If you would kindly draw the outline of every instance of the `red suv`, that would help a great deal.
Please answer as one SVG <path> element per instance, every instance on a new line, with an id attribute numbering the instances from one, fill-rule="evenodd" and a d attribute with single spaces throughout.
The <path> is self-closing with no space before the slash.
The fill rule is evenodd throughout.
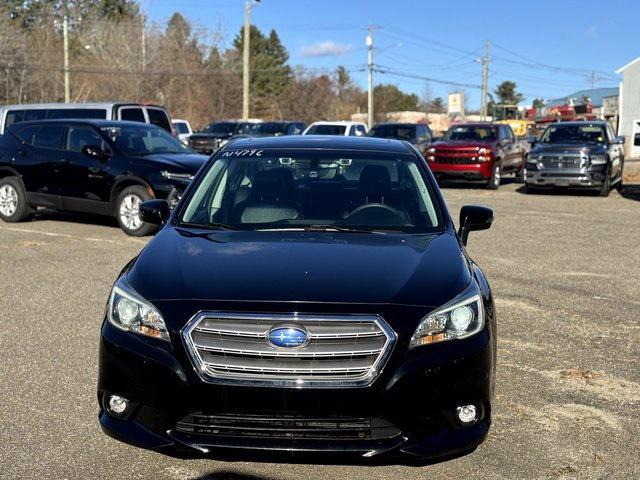
<path id="1" fill-rule="evenodd" d="M 441 179 L 455 179 L 479 182 L 485 183 L 488 189 L 498 189 L 503 173 L 513 172 L 521 176 L 526 160 L 527 149 L 523 142 L 517 141 L 510 126 L 502 124 L 484 123 L 465 123 L 452 126 L 446 133 L 442 140 L 431 144 L 425 151 L 425 156 L 436 178 Z"/>

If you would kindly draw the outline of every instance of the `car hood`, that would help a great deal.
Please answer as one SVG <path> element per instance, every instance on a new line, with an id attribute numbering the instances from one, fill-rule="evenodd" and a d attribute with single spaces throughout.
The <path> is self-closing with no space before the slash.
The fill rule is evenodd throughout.
<path id="1" fill-rule="evenodd" d="M 465 288 L 471 280 L 470 269 L 456 237 L 450 233 L 431 235 L 399 235 L 314 232 L 277 232 L 201 231 L 169 226 L 160 231 L 131 265 L 126 276 L 132 287 L 150 301 L 185 300 L 281 302 L 393 304 L 436 307 L 444 304 Z"/>
<path id="2" fill-rule="evenodd" d="M 452 141 L 439 141 L 432 144 L 437 150 L 438 147 L 455 148 L 475 148 L 479 146 L 490 146 L 494 145 L 495 141 L 477 141 L 457 140 Z"/>
<path id="3" fill-rule="evenodd" d="M 607 150 L 606 146 L 597 144 L 587 145 L 571 143 L 563 143 L 545 144 L 539 143 L 530 151 L 529 155 L 542 153 L 549 154 L 574 154 L 582 152 L 588 154 L 605 154 Z"/>
<path id="4" fill-rule="evenodd" d="M 176 154 L 152 154 L 141 157 L 143 160 L 160 164 L 169 168 L 176 168 L 182 171 L 190 172 L 195 174 L 199 169 L 207 160 L 209 156 L 189 153 L 180 153 Z"/>

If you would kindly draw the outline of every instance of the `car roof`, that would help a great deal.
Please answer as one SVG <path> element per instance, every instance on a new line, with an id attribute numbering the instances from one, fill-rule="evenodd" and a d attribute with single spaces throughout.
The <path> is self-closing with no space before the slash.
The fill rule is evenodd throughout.
<path id="1" fill-rule="evenodd" d="M 238 139 L 227 144 L 221 151 L 233 149 L 305 149 L 328 150 L 352 150 L 392 152 L 405 154 L 413 152 L 412 148 L 403 141 L 370 137 L 360 137 L 325 135 L 290 135 L 292 136 L 269 137 L 251 137 Z"/>
<path id="2" fill-rule="evenodd" d="M 106 127 L 139 126 L 161 128 L 151 124 L 141 122 L 114 120 L 88 119 L 46 119 L 42 120 L 37 120 L 13 123 L 9 128 L 13 129 L 14 128 L 33 125 L 50 124 L 84 125 L 91 125 L 100 128 Z"/>
<path id="3" fill-rule="evenodd" d="M 576 126 L 593 124 L 603 126 L 607 124 L 608 122 L 604 120 L 583 120 L 581 121 L 571 121 L 553 122 L 549 123 L 549 126 L 554 125 L 565 125 Z"/>
<path id="4" fill-rule="evenodd" d="M 24 110 L 37 109 L 80 109 L 103 108 L 111 108 L 115 106 L 134 106 L 160 108 L 165 108 L 160 105 L 150 104 L 143 104 L 132 102 L 95 102 L 93 103 L 45 103 L 21 104 L 1 105 L 0 109 L 20 109 Z"/>
<path id="5" fill-rule="evenodd" d="M 316 125 L 347 125 L 357 124 L 358 125 L 364 125 L 364 123 L 362 122 L 346 121 L 316 121 L 311 124 L 311 126 Z"/>
<path id="6" fill-rule="evenodd" d="M 380 126 L 414 126 L 423 125 L 428 126 L 428 125 L 424 123 L 410 122 L 382 122 L 374 125 L 374 128 Z"/>

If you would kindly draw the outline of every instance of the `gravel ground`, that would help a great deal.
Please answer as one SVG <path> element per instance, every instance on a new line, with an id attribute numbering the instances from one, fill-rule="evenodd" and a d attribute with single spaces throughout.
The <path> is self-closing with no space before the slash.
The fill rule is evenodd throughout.
<path id="1" fill-rule="evenodd" d="M 640 190 L 639 181 L 605 199 L 583 194 L 523 194 L 517 184 L 506 184 L 497 192 L 465 187 L 443 189 L 454 218 L 464 203 L 484 204 L 495 209 L 496 219 L 492 230 L 471 234 L 469 252 L 485 270 L 495 293 L 499 325 L 499 360 L 494 422 L 488 441 L 473 454 L 453 461 L 422 468 L 394 466 L 382 467 L 218 462 L 211 460 L 177 460 L 121 444 L 100 433 L 95 395 L 99 325 L 108 291 L 120 268 L 143 247 L 146 240 L 127 238 L 111 221 L 49 212 L 26 224 L 0 224 L 0 349 L 5 357 L 0 372 L 0 479 L 26 478 L 211 479 L 247 480 L 316 478 L 327 479 L 443 479 L 466 478 L 517 479 L 625 479 L 640 478 L 639 442 L 640 434 L 640 253 Z"/>

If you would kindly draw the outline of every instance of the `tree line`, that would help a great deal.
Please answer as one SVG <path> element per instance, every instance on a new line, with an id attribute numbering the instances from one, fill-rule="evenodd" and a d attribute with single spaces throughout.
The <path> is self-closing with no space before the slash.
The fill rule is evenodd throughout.
<path id="1" fill-rule="evenodd" d="M 165 25 L 148 24 L 135 0 L 4 0 L 0 6 L 0 95 L 0 104 L 50 102 L 64 101 L 63 41 L 62 22 L 66 14 L 69 20 L 69 51 L 72 101 L 79 102 L 112 100 L 159 103 L 167 107 L 175 118 L 187 118 L 198 128 L 215 119 L 240 118 L 242 102 L 242 65 L 243 33 L 241 28 L 227 48 L 221 32 L 208 32 L 195 26 L 179 13 L 175 13 Z M 308 122 L 325 119 L 349 119 L 352 113 L 366 112 L 367 96 L 346 68 L 340 66 L 334 71 L 321 71 L 290 65 L 288 52 L 274 29 L 265 34 L 253 25 L 250 30 L 250 65 L 251 117 L 267 119 L 300 119 Z M 378 121 L 384 119 L 384 111 L 423 110 L 427 108 L 415 94 L 405 93 L 393 84 L 378 84 L 374 91 Z M 444 111 L 444 101 L 436 97 L 429 105 L 429 112 Z"/>

